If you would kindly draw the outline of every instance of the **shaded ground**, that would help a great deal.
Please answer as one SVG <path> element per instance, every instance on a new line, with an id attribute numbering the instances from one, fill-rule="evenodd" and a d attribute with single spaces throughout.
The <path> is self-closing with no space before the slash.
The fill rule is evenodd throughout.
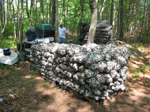
<path id="1" fill-rule="evenodd" d="M 130 69 L 127 73 L 128 75 L 128 79 L 126 83 L 127 91 L 124 93 L 120 93 L 119 95 L 105 101 L 104 104 L 97 103 L 91 100 L 87 101 L 80 99 L 74 96 L 71 92 L 63 90 L 46 81 L 37 73 L 30 68 L 30 62 L 20 63 L 17 64 L 12 67 L 8 66 L 1 66 L 0 71 L 0 98 L 3 98 L 3 100 L 0 104 L 0 112 L 150 112 L 150 49 L 144 49 L 142 52 L 132 49 L 132 54 L 129 64 Z M 13 93 L 14 97 L 10 95 Z"/>

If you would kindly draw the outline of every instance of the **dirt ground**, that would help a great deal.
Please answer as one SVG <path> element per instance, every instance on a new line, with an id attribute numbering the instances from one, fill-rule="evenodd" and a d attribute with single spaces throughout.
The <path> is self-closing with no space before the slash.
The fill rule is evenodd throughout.
<path id="1" fill-rule="evenodd" d="M 90 100 L 88 101 L 77 97 L 70 91 L 63 90 L 46 81 L 37 73 L 30 68 L 30 63 L 28 62 L 20 63 L 16 64 L 12 67 L 7 67 L 0 70 L 0 98 L 4 99 L 0 104 L 0 112 L 150 112 L 150 67 L 145 65 L 150 65 L 150 49 L 148 48 L 141 52 L 137 51 L 131 50 L 132 54 L 129 63 L 129 71 L 127 72 L 128 78 L 126 82 L 126 92 L 120 93 L 116 97 L 115 95 L 112 99 L 108 98 L 103 104 Z M 136 75 L 134 73 L 139 70 L 143 70 L 142 74 Z"/>

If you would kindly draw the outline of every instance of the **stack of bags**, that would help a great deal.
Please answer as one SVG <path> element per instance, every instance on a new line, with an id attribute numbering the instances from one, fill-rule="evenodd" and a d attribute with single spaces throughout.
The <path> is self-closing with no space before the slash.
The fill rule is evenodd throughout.
<path id="1" fill-rule="evenodd" d="M 100 44 L 104 44 L 109 43 L 112 41 L 113 37 L 112 26 L 108 24 L 108 21 L 107 20 L 101 21 L 100 20 L 97 22 L 95 35 L 94 39 L 94 43 Z M 82 37 L 81 42 L 85 41 L 84 42 L 86 43 L 88 39 L 89 34 L 90 24 L 87 24 L 82 30 L 81 35 L 82 35 L 81 39 Z"/>
<path id="2" fill-rule="evenodd" d="M 34 45 L 31 47 L 32 51 L 30 54 L 30 59 L 32 66 L 33 66 L 40 72 L 42 76 L 52 83 L 56 83 L 60 85 L 63 89 L 70 89 L 74 91 L 87 98 L 91 98 L 97 100 L 95 101 L 103 100 L 119 92 L 125 91 L 125 85 L 124 85 L 127 78 L 126 71 L 128 70 L 127 63 L 128 65 L 129 55 L 127 49 L 123 47 L 119 47 L 112 43 L 104 45 L 104 44 L 100 45 L 94 44 L 86 44 L 82 46 L 73 44 L 66 44 L 50 43 L 46 44 L 42 43 L 40 44 Z"/>

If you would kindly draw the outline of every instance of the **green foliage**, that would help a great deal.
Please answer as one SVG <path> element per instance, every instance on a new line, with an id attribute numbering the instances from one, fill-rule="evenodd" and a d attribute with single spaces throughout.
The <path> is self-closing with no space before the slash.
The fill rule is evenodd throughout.
<path id="1" fill-rule="evenodd" d="M 5 94 L 8 94 L 9 93 L 9 89 L 5 88 L 5 90 L 4 88 L 2 92 Z"/>
<path id="2" fill-rule="evenodd" d="M 5 65 L 0 63 L 0 69 L 4 70 L 3 69 L 14 71 L 15 70 L 12 66 L 8 65 Z"/>
<path id="3" fill-rule="evenodd" d="M 34 71 L 31 71 L 27 73 L 30 75 L 36 75 L 38 73 Z"/>
<path id="4" fill-rule="evenodd" d="M 145 97 L 146 101 L 150 101 L 150 97 Z"/>
<path id="5" fill-rule="evenodd" d="M 146 65 L 146 67 L 150 68 L 150 65 Z"/>
<path id="6" fill-rule="evenodd" d="M 3 75 L 1 73 L 0 76 L 0 80 L 3 79 Z"/>
<path id="7" fill-rule="evenodd" d="M 13 71 L 11 71 L 10 74 L 12 75 L 16 75 L 20 72 L 15 70 Z"/>
<path id="8" fill-rule="evenodd" d="M 4 36 L 7 36 L 5 37 L 12 35 L 14 31 L 14 24 L 10 23 L 7 23 L 6 28 L 5 26 Z M 6 37 L 6 39 L 7 39 L 7 38 Z"/>
<path id="9" fill-rule="evenodd" d="M 142 75 L 142 72 L 140 71 L 136 71 L 132 73 L 135 74 L 137 76 Z"/>
<path id="10" fill-rule="evenodd" d="M 149 65 L 139 65 L 140 71 L 144 73 L 149 72 Z"/>
<path id="11" fill-rule="evenodd" d="M 10 39 L 5 39 L 1 40 L 0 44 L 1 42 L 0 47 L 1 48 L 17 48 L 16 41 L 12 38 L 15 38 L 11 36 L 7 37 Z"/>
<path id="12" fill-rule="evenodd" d="M 84 2 L 81 0 L 60 0 L 58 4 L 59 16 L 59 22 L 63 22 L 68 31 L 72 34 L 74 34 L 78 35 L 80 28 L 79 30 L 79 25 L 82 23 L 89 23 L 91 20 L 91 13 L 89 5 L 89 0 L 84 0 Z M 124 23 L 124 32 L 129 32 L 131 29 L 131 27 L 134 23 L 134 29 L 132 30 L 139 29 L 140 29 L 142 24 L 144 24 L 144 30 L 142 34 L 142 42 L 150 42 L 150 37 L 149 39 L 150 34 L 149 29 L 145 31 L 145 27 L 148 27 L 148 18 L 148 11 L 150 6 L 150 2 L 148 0 L 144 1 L 139 1 L 125 0 L 123 8 L 124 16 L 123 25 Z M 6 7 L 5 14 L 8 16 L 5 16 L 8 21 L 7 22 L 3 35 L 3 42 L 1 39 L 1 42 L 0 47 L 4 48 L 5 47 L 16 48 L 16 44 L 17 42 L 13 40 L 20 40 L 18 39 L 20 27 L 18 19 L 17 19 L 14 24 L 14 18 L 18 18 L 17 16 L 18 12 L 17 5 L 16 5 L 14 10 L 15 12 L 13 16 L 13 7 L 10 7 L 11 14 L 11 16 Z M 28 18 L 26 10 L 26 1 L 24 1 L 23 12 L 22 25 L 23 23 L 23 37 L 25 33 L 31 26 L 38 27 L 41 23 L 40 16 L 41 12 L 40 5 L 40 0 L 37 0 L 37 9 L 35 3 L 32 8 L 31 6 L 30 8 L 30 3 L 29 1 L 28 8 L 30 18 Z M 52 1 L 50 0 L 43 0 L 43 5 L 44 5 L 43 9 L 44 13 L 44 24 L 48 24 L 51 23 L 50 19 L 53 17 L 51 16 L 52 12 L 51 13 L 53 7 L 51 6 L 51 11 L 49 8 L 50 4 L 50 2 L 52 6 Z M 113 33 L 119 34 L 117 30 L 119 29 L 119 13 L 120 11 L 119 0 L 114 0 L 114 7 L 113 11 L 114 19 L 114 24 L 113 28 L 115 32 Z M 107 0 L 105 4 L 102 19 L 105 20 L 110 20 L 111 10 L 111 0 Z M 99 18 L 101 9 L 103 5 L 104 0 L 98 0 L 98 20 Z M 14 25 L 16 26 L 17 38 L 15 38 L 12 36 L 14 32 Z M 4 23 L 0 23 L 0 30 L 2 30 Z M 21 5 L 20 3 L 19 9 L 19 13 L 21 13 Z M 83 6 L 83 18 L 82 16 L 82 12 L 81 10 Z M 7 2 L 5 5 L 8 6 Z M 38 14 L 37 15 L 37 16 L 34 15 Z M 142 48 L 141 48 L 139 49 L 144 49 Z"/>
<path id="13" fill-rule="evenodd" d="M 58 90 L 58 88 L 54 88 L 54 90 Z"/>
<path id="14" fill-rule="evenodd" d="M 15 83 L 16 82 L 20 81 L 20 78 L 14 78 L 10 80 Z"/>
<path id="15" fill-rule="evenodd" d="M 133 45 L 132 44 L 133 48 L 139 49 L 137 50 L 141 50 L 140 51 L 145 49 L 143 45 L 139 43 Z"/>
<path id="16" fill-rule="evenodd" d="M 33 79 L 28 81 L 30 82 L 28 83 L 34 83 L 36 81 Z"/>

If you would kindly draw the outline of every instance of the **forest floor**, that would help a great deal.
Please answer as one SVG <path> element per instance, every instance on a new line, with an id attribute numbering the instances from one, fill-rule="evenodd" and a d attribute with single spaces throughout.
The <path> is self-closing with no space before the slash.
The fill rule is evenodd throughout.
<path id="1" fill-rule="evenodd" d="M 120 93 L 116 96 L 111 99 L 108 98 L 104 103 L 105 104 L 98 103 L 92 100 L 87 101 L 82 99 L 80 99 L 73 95 L 74 94 L 70 91 L 63 90 L 46 81 L 37 73 L 30 68 L 30 62 L 18 63 L 13 66 L 2 66 L 1 64 L 0 71 L 0 97 L 4 100 L 1 102 L 0 100 L 0 112 L 150 112 L 150 46 L 145 46 L 140 52 L 136 49 L 131 49 L 131 57 L 129 61 L 129 69 L 127 73 L 128 77 L 126 84 L 126 88 L 127 86 L 126 92 Z"/>

